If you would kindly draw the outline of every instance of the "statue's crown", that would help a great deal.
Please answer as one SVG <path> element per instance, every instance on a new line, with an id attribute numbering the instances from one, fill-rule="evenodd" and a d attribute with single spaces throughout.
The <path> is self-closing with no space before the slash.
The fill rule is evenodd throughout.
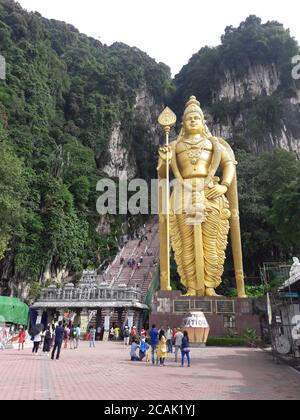
<path id="1" fill-rule="evenodd" d="M 183 119 L 184 120 L 187 115 L 188 114 L 192 112 L 196 112 L 199 114 L 200 114 L 202 120 L 204 121 L 204 115 L 200 105 L 200 103 L 196 98 L 195 96 L 191 96 L 189 100 L 186 104 L 186 107 L 184 112 Z"/>

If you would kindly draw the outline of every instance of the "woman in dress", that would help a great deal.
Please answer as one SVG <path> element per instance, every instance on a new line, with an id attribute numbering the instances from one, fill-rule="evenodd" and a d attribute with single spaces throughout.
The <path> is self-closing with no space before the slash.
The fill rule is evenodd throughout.
<path id="1" fill-rule="evenodd" d="M 165 360 L 167 356 L 167 348 L 166 344 L 167 340 L 166 339 L 164 330 L 161 330 L 159 334 L 159 343 L 158 345 L 157 356 L 160 361 L 160 366 L 164 366 L 165 364 Z"/>
<path id="2" fill-rule="evenodd" d="M 43 352 L 45 355 L 49 356 L 51 348 L 52 338 L 51 327 L 52 326 L 48 325 L 46 330 L 45 333 L 44 337 Z"/>

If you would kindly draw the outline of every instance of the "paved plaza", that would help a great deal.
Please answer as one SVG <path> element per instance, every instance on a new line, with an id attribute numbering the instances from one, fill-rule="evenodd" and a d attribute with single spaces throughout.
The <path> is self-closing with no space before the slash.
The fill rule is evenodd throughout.
<path id="1" fill-rule="evenodd" d="M 0 400 L 62 400 L 66 399 L 79 400 L 93 399 L 106 400 L 204 400 L 257 400 L 261 399 L 280 400 L 300 400 L 300 374 L 284 364 L 275 364 L 269 354 L 257 349 L 192 348 L 192 366 L 182 368 L 173 361 L 174 354 L 168 358 L 165 367 L 154 366 L 150 363 L 129 361 L 129 349 L 123 349 L 122 343 L 109 343 L 96 342 L 96 349 L 89 349 L 87 342 L 81 342 L 78 350 L 62 350 L 60 361 L 52 361 L 42 355 L 34 356 L 29 348 L 21 352 L 14 350 L 0 351 Z"/>

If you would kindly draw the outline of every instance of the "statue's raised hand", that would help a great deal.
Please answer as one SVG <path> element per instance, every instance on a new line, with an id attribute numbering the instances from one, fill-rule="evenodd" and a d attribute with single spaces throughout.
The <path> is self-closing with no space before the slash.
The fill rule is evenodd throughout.
<path id="1" fill-rule="evenodd" d="M 159 155 L 161 159 L 165 162 L 167 161 L 167 157 L 170 163 L 172 159 L 173 153 L 171 147 L 172 146 L 164 146 L 159 149 Z"/>

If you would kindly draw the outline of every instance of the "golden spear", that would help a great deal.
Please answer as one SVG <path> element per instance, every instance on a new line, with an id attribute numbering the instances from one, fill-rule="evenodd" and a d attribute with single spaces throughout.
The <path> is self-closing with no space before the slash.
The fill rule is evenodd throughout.
<path id="1" fill-rule="evenodd" d="M 166 178 L 165 199 L 163 196 L 163 189 L 160 183 L 159 188 L 159 194 L 160 238 L 160 256 L 161 284 L 160 286 L 162 291 L 168 291 L 172 290 L 170 284 L 170 196 L 169 173 L 170 166 L 169 157 L 169 136 L 171 129 L 176 123 L 177 117 L 171 109 L 167 107 L 160 115 L 158 121 L 165 133 L 166 137 L 166 146 L 167 150 L 166 165 Z M 166 205 L 163 206 L 164 199 Z M 163 215 L 164 211 L 165 209 L 165 215 Z"/>

